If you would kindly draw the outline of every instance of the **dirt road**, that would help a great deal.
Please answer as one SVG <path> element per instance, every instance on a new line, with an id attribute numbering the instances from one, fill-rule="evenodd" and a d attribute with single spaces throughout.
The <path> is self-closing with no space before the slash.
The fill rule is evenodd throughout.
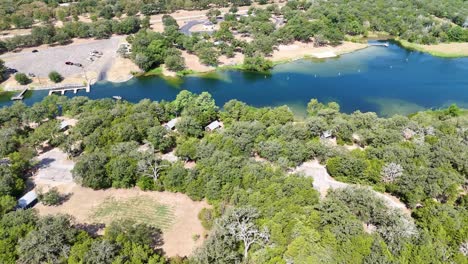
<path id="1" fill-rule="evenodd" d="M 320 164 L 316 159 L 311 161 L 305 162 L 293 170 L 292 173 L 302 173 L 308 177 L 313 177 L 314 180 L 313 185 L 316 190 L 319 191 L 322 197 L 326 196 L 328 189 L 344 188 L 353 185 L 351 184 L 345 183 L 334 180 L 328 173 L 325 166 Z M 384 200 L 390 207 L 403 210 L 405 213 L 410 214 L 410 212 L 407 208 L 405 204 L 403 203 L 397 198 L 386 193 L 382 193 L 372 190 L 376 196 Z"/>

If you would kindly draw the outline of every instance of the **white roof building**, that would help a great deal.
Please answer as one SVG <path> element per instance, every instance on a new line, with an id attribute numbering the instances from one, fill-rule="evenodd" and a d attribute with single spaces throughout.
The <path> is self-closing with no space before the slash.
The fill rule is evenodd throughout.
<path id="1" fill-rule="evenodd" d="M 326 130 L 328 131 L 324 131 L 321 135 L 321 138 L 329 138 L 333 136 L 332 131 L 330 130 Z"/>
<path id="2" fill-rule="evenodd" d="M 69 120 L 63 120 L 60 124 L 60 130 L 64 130 L 73 125 L 73 123 Z"/>
<path id="3" fill-rule="evenodd" d="M 165 128 L 169 130 L 170 130 L 174 129 L 176 124 L 177 124 L 179 118 L 174 118 L 164 125 Z"/>
<path id="4" fill-rule="evenodd" d="M 215 121 L 214 121 L 207 126 L 205 128 L 206 131 L 212 131 L 221 127 L 222 127 L 222 123 L 217 120 Z"/>
<path id="5" fill-rule="evenodd" d="M 31 191 L 27 193 L 18 200 L 18 208 L 24 209 L 31 205 L 31 204 L 37 200 L 37 194 L 34 192 L 36 191 Z"/>

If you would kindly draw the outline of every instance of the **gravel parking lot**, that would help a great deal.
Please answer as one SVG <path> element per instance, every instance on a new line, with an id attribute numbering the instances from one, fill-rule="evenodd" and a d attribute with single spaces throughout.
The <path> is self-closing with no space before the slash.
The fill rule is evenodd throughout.
<path id="1" fill-rule="evenodd" d="M 69 183 L 73 183 L 73 180 L 71 171 L 74 166 L 74 162 L 68 159 L 67 155 L 58 148 L 55 148 L 42 154 L 37 157 L 39 163 L 38 167 L 38 171 L 34 177 L 34 181 L 36 185 L 41 185 L 54 186 Z"/>
<path id="2" fill-rule="evenodd" d="M 27 73 L 32 73 L 39 77 L 47 77 L 50 72 L 55 70 L 65 77 L 84 77 L 85 72 L 95 72 L 97 76 L 105 76 L 105 72 L 109 69 L 117 55 L 116 51 L 119 45 L 125 38 L 121 36 L 116 36 L 109 39 L 99 40 L 77 40 L 79 42 L 64 46 L 29 48 L 17 53 L 8 53 L 0 56 L 0 59 L 4 60 L 6 66 L 15 69 L 19 72 Z M 86 59 L 90 57 L 90 52 L 94 50 L 104 53 L 101 58 L 97 58 L 92 62 Z M 75 63 L 81 63 L 83 67 L 64 64 L 68 61 Z M 31 52 L 36 49 L 36 53 Z"/>

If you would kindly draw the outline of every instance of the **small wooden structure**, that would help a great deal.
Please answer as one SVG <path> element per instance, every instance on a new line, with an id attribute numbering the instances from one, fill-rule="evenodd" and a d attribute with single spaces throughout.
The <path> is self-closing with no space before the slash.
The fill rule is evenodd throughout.
<path id="1" fill-rule="evenodd" d="M 25 209 L 33 205 L 37 200 L 37 195 L 35 191 L 31 191 L 27 193 L 18 200 L 18 203 L 17 208 L 21 209 Z"/>
<path id="2" fill-rule="evenodd" d="M 222 127 L 222 123 L 217 120 L 215 121 L 214 121 L 205 127 L 205 130 L 208 131 L 212 131 L 214 130 Z"/>

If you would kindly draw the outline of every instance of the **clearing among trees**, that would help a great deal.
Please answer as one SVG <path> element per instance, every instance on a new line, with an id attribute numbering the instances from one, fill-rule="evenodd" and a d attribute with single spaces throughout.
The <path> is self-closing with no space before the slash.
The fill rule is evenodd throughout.
<path id="1" fill-rule="evenodd" d="M 188 196 L 179 193 L 161 192 L 145 192 L 136 188 L 130 189 L 118 189 L 94 190 L 76 185 L 71 190 L 72 194 L 69 199 L 59 206 L 45 206 L 39 203 L 35 207 L 38 211 L 40 215 L 57 214 L 68 214 L 73 216 L 78 223 L 99 223 L 108 224 L 114 220 L 123 219 L 129 219 L 161 228 L 163 232 L 163 243 L 162 248 L 168 256 L 189 256 L 195 248 L 202 244 L 205 236 L 205 231 L 198 218 L 199 212 L 204 208 L 209 206 L 205 201 L 197 202 L 191 200 Z M 201 238 L 197 240 L 192 239 L 198 235 Z"/>

